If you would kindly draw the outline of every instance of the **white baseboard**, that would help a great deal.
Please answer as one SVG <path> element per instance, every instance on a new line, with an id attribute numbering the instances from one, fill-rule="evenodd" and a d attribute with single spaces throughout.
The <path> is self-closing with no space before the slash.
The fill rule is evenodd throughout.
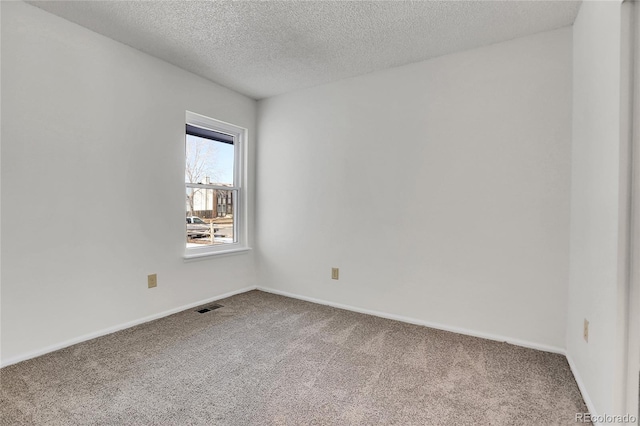
<path id="1" fill-rule="evenodd" d="M 0 363 L 0 368 L 43 355 L 52 352 L 89 340 L 119 331 L 128 328 L 164 317 L 186 310 L 235 295 L 256 289 L 256 286 L 251 286 L 220 295 L 198 301 L 145 317 L 104 329 L 52 345 L 5 360 Z"/>
<path id="2" fill-rule="evenodd" d="M 564 349 L 483 332 L 440 324 L 403 316 L 351 306 L 296 294 L 261 286 L 251 286 L 195 302 L 152 315 L 87 334 L 34 351 L 23 354 L 0 362 L 0 368 L 27 360 L 86 341 L 154 320 L 179 312 L 255 289 L 270 293 L 284 296 L 319 304 L 398 321 L 490 340 L 503 342 L 532 349 L 564 355 L 567 359 L 571 370 L 588 409 L 592 416 L 597 416 L 596 411 L 574 362 Z M 593 425 L 598 426 L 598 422 Z"/>
<path id="3" fill-rule="evenodd" d="M 587 391 L 586 387 L 576 366 L 571 356 L 567 353 L 565 353 L 569 366 L 578 386 L 588 410 L 592 417 L 597 417 L 597 412 L 593 403 Z M 601 426 L 601 423 L 593 422 L 593 426 Z"/>
<path id="4" fill-rule="evenodd" d="M 258 286 L 257 289 L 266 292 L 333 307 L 398 321 L 461 334 L 495 341 L 504 342 L 514 345 L 537 350 L 564 355 L 566 355 L 564 348 L 555 347 L 493 334 L 452 326 L 441 324 L 384 312 L 371 310 L 310 297 L 304 296 L 270 288 Z"/>
<path id="5" fill-rule="evenodd" d="M 517 339 L 513 339 L 508 337 L 440 324 L 403 316 L 351 306 L 296 294 L 270 288 L 258 286 L 257 289 L 266 292 L 338 308 L 356 312 L 423 326 L 427 327 L 490 340 L 504 342 L 518 346 L 562 355 L 566 357 L 572 373 L 584 400 L 588 410 L 592 417 L 597 417 L 597 412 L 579 373 L 572 359 L 567 353 L 565 349 Z M 593 422 L 593 426 L 601 426 L 601 423 Z"/>

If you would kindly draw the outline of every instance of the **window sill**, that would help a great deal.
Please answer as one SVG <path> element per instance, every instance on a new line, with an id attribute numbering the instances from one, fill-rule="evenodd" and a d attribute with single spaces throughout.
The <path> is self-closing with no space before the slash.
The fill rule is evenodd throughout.
<path id="1" fill-rule="evenodd" d="M 211 252 L 201 253 L 195 253 L 191 254 L 187 253 L 184 254 L 183 258 L 185 262 L 203 260 L 207 258 L 222 257 L 240 254 L 246 253 L 252 250 L 250 247 L 243 247 L 241 248 L 236 248 Z"/>

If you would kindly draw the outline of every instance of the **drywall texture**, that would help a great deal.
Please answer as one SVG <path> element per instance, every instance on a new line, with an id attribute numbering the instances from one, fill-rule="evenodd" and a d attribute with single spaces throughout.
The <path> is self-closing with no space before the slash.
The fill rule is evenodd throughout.
<path id="1" fill-rule="evenodd" d="M 2 358 L 4 362 L 61 342 L 254 284 L 254 254 L 249 254 L 185 263 L 182 257 L 184 250 L 184 131 L 185 109 L 249 128 L 250 152 L 254 141 L 256 102 L 173 66 L 21 2 L 2 2 Z M 146 274 L 158 273 L 158 288 L 146 289 Z"/>
<path id="2" fill-rule="evenodd" d="M 574 25 L 573 46 L 573 119 L 570 282 L 567 327 L 567 352 L 573 361 L 593 406 L 598 414 L 620 413 L 623 388 L 619 382 L 619 369 L 625 366 L 620 345 L 624 329 L 621 302 L 626 302 L 624 288 L 624 264 L 618 262 L 625 259 L 625 231 L 627 153 L 621 130 L 621 4 L 617 1 L 605 2 L 584 2 Z M 583 319 L 589 320 L 589 343 L 583 339 Z"/>
<path id="3" fill-rule="evenodd" d="M 557 30 L 271 98 L 259 103 L 258 192 L 257 240 L 260 246 L 259 267 L 262 284 L 279 290 L 339 303 L 555 348 L 564 348 L 568 271 L 571 114 L 571 28 Z M 330 280 L 330 267 L 340 267 L 340 280 Z"/>

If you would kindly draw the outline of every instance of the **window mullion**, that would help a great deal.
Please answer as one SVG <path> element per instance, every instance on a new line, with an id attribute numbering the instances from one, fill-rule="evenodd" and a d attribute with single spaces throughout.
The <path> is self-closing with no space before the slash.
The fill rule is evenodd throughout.
<path id="1" fill-rule="evenodd" d="M 202 189 L 225 190 L 223 191 L 238 190 L 240 189 L 239 187 L 231 186 L 220 186 L 204 184 L 190 183 L 185 183 L 185 184 L 187 188 Z"/>
<path id="2" fill-rule="evenodd" d="M 246 226 L 246 191 L 244 179 L 246 164 L 245 152 L 246 130 L 233 125 L 188 112 L 186 116 L 186 163 L 185 176 L 193 176 L 185 178 L 187 222 L 186 227 L 186 245 L 185 258 L 226 253 L 231 250 L 246 249 L 247 243 Z M 206 162 L 212 160 L 214 154 L 216 159 L 224 163 L 219 172 Z M 229 135 L 232 140 L 232 149 L 219 139 L 222 134 Z M 201 167 L 196 174 L 191 172 L 195 166 Z M 229 168 L 233 166 L 233 174 L 228 174 Z M 210 131 L 211 138 L 207 137 L 206 131 Z M 202 168 L 203 164 L 211 169 Z M 190 125 L 199 128 L 194 130 Z M 196 182 L 188 182 L 191 178 Z"/>

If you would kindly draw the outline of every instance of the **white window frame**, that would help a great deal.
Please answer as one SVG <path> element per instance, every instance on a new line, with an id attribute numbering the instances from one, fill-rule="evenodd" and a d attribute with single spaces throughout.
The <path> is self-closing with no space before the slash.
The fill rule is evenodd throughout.
<path id="1" fill-rule="evenodd" d="M 234 200 L 233 215 L 234 236 L 237 242 L 215 245 L 208 245 L 200 247 L 186 248 L 186 226 L 183 241 L 185 245 L 184 259 L 189 259 L 244 252 L 249 251 L 247 231 L 247 205 L 246 170 L 247 160 L 246 155 L 247 129 L 225 122 L 188 111 L 186 111 L 186 124 L 211 130 L 232 136 L 234 140 L 234 181 L 232 187 L 203 184 L 195 184 L 185 183 L 184 191 L 189 188 L 211 189 L 228 191 L 233 190 L 237 191 L 237 196 Z M 186 150 L 183 162 L 186 168 Z M 186 131 L 183 140 L 186 148 Z M 184 227 L 184 217 L 182 221 Z M 184 193 L 182 199 L 184 200 Z"/>

